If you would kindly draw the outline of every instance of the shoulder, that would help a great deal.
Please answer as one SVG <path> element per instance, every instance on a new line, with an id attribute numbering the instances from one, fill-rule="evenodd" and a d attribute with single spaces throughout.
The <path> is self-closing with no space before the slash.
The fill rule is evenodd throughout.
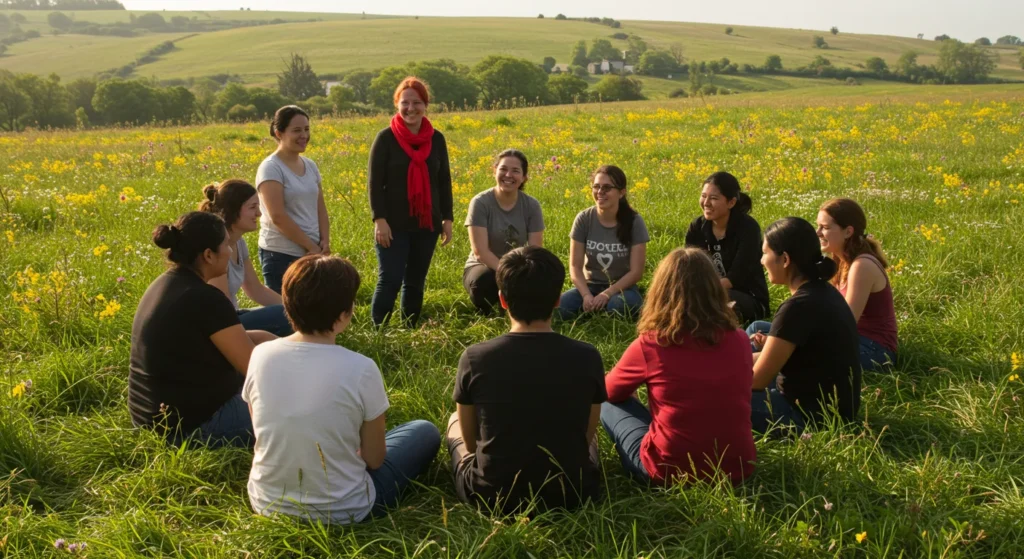
<path id="1" fill-rule="evenodd" d="M 394 141 L 395 137 L 393 132 L 389 126 L 384 128 L 378 132 L 375 138 L 375 142 L 387 140 Z"/>
<path id="2" fill-rule="evenodd" d="M 275 155 L 271 154 L 260 163 L 257 170 L 257 189 L 260 183 L 270 180 L 281 182 L 283 179 L 283 170 L 282 165 Z"/>
<path id="3" fill-rule="evenodd" d="M 641 228 L 646 228 L 646 223 L 642 215 L 638 212 L 634 210 L 634 229 Z"/>
<path id="4" fill-rule="evenodd" d="M 561 334 L 556 334 L 559 338 L 561 343 L 564 347 L 564 351 L 576 355 L 580 358 L 591 357 L 595 357 L 599 360 L 601 359 L 599 351 L 591 344 L 583 341 L 570 338 Z"/>
<path id="5" fill-rule="evenodd" d="M 761 229 L 759 224 L 755 218 L 748 214 L 739 214 L 735 220 L 732 220 L 734 227 L 738 230 L 744 232 L 755 232 L 760 234 Z"/>
<path id="6" fill-rule="evenodd" d="M 706 222 L 706 220 L 703 216 L 699 216 L 691 221 L 689 226 L 689 230 L 693 232 L 696 231 L 700 231 L 703 227 Z"/>
<path id="7" fill-rule="evenodd" d="M 595 211 L 594 207 L 591 206 L 579 212 L 578 212 L 574 219 L 574 223 L 578 223 L 582 225 L 587 225 L 592 217 Z"/>
<path id="8" fill-rule="evenodd" d="M 541 206 L 538 200 L 530 195 L 524 192 L 520 192 L 520 196 L 522 199 L 524 204 L 529 208 L 537 211 L 541 211 Z"/>
<path id="9" fill-rule="evenodd" d="M 303 161 L 306 166 L 318 171 L 318 167 L 315 161 L 309 157 L 303 156 L 300 155 L 300 157 Z"/>
<path id="10" fill-rule="evenodd" d="M 445 137 L 442 132 L 436 129 L 435 128 L 432 137 L 432 142 L 436 142 L 442 144 L 446 143 Z M 390 133 L 390 128 L 389 131 Z"/>
<path id="11" fill-rule="evenodd" d="M 275 154 L 272 153 L 263 159 L 257 169 L 263 169 L 268 168 L 280 166 L 280 162 Z"/>

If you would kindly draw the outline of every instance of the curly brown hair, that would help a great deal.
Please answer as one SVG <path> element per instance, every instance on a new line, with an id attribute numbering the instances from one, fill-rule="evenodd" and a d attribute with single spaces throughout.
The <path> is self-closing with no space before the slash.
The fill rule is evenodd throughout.
<path id="1" fill-rule="evenodd" d="M 718 343 L 723 333 L 738 328 L 738 321 L 734 312 L 729 306 L 728 296 L 710 259 L 704 251 L 696 248 L 677 248 L 668 254 L 658 265 L 646 297 L 637 328 L 639 334 L 653 334 L 662 345 L 681 345 L 687 334 L 710 345 Z"/>

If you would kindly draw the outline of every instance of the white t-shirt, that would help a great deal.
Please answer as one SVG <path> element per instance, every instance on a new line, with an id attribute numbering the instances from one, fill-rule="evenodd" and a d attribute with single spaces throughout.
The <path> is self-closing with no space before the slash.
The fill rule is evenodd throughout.
<path id="1" fill-rule="evenodd" d="M 236 245 L 234 253 L 229 261 L 227 276 L 228 290 L 228 296 L 237 311 L 240 308 L 237 300 L 237 294 L 244 282 L 245 272 L 245 261 L 250 259 L 247 246 L 243 238 L 239 238 Z"/>
<path id="2" fill-rule="evenodd" d="M 363 460 L 357 453 L 360 446 L 360 428 L 364 422 L 379 417 L 389 406 L 380 371 L 372 359 L 340 346 L 299 342 L 280 339 L 257 346 L 252 354 L 242 392 L 243 399 L 251 405 L 256 444 L 248 485 L 251 506 L 261 514 L 268 515 L 274 512 L 343 524 L 362 521 L 375 503 L 376 492 Z"/>
<path id="3" fill-rule="evenodd" d="M 321 180 L 321 176 L 315 162 L 301 155 L 300 160 L 304 165 L 305 172 L 301 177 L 295 174 L 276 154 L 272 154 L 261 163 L 257 171 L 256 182 L 257 190 L 264 181 L 275 181 L 283 184 L 284 211 L 308 237 L 317 245 L 320 241 L 318 206 Z M 261 224 L 258 246 L 266 250 L 302 257 L 307 252 L 303 247 L 288 239 L 271 221 L 262 196 L 260 196 Z"/>

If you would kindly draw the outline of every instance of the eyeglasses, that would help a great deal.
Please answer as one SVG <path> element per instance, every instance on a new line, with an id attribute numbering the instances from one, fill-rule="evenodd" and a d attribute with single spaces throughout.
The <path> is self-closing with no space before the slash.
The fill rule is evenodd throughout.
<path id="1" fill-rule="evenodd" d="M 613 190 L 621 190 L 617 187 L 612 185 L 605 184 L 603 185 L 597 184 L 592 185 L 592 191 L 601 193 L 602 194 L 606 194 Z"/>

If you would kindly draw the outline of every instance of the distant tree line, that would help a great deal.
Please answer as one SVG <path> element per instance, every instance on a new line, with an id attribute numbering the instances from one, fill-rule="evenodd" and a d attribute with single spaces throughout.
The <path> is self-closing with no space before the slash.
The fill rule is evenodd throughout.
<path id="1" fill-rule="evenodd" d="M 75 11 L 98 10 L 125 10 L 124 5 L 115 0 L 0 0 L 0 9 L 15 10 L 64 10 Z"/>
<path id="2" fill-rule="evenodd" d="M 575 18 L 569 17 L 560 13 L 554 18 L 557 20 L 581 21 L 608 26 L 612 28 L 622 28 L 622 23 L 612 18 L 603 18 L 593 17 Z"/>
<path id="3" fill-rule="evenodd" d="M 279 18 L 260 20 L 201 19 L 197 16 L 189 17 L 178 15 L 167 19 L 159 13 L 151 12 L 139 15 L 129 12 L 129 22 L 100 23 L 74 19 L 61 11 L 48 13 L 47 22 L 56 32 L 92 35 L 130 37 L 151 33 L 211 32 L 237 28 L 292 23 L 299 20 L 287 20 Z M 312 22 L 321 20 L 313 18 L 301 21 Z"/>

